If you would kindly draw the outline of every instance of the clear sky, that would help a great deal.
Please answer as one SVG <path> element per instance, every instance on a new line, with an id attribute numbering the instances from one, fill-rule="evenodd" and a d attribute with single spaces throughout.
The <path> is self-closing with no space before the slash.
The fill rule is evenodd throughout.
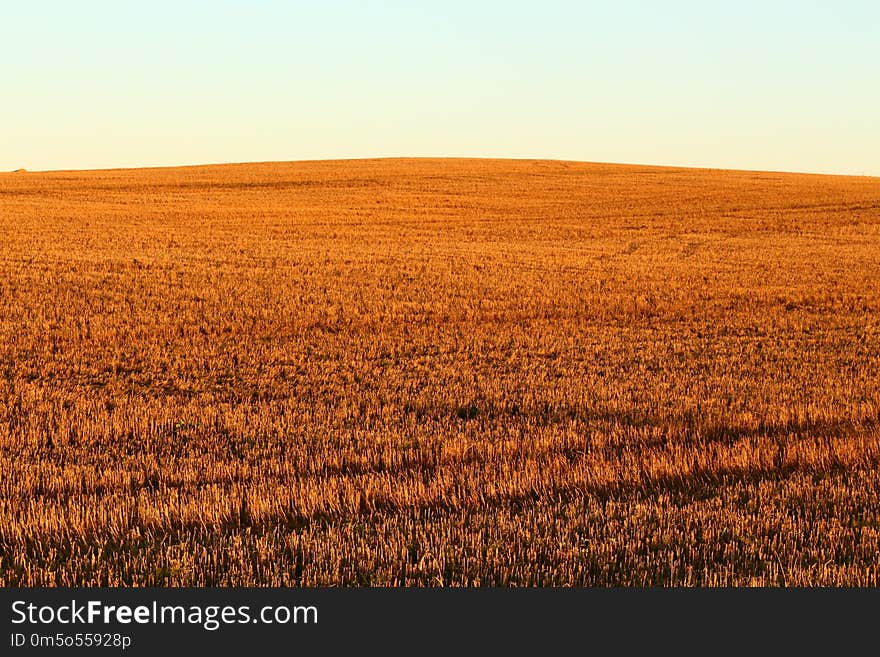
<path id="1" fill-rule="evenodd" d="M 316 0 L 312 2 L 192 0 L 100 1 L 0 0 L 0 170 L 110 167 L 401 155 L 526 157 L 880 175 L 880 4 L 879 0 L 777 1 L 489 1 Z"/>

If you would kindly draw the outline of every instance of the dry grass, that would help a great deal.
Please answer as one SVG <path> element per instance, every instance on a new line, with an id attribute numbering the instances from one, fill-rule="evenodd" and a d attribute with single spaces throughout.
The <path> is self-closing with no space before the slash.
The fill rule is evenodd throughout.
<path id="1" fill-rule="evenodd" d="M 0 174 L 0 585 L 430 585 L 783 584 L 880 585 L 880 179 L 651 168 L 536 161 L 388 160 L 270 164 L 129 171 Z"/>

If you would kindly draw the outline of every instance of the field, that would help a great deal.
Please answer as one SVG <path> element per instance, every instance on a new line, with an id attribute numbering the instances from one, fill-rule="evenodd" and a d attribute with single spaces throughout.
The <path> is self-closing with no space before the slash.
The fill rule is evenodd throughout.
<path id="1" fill-rule="evenodd" d="M 533 161 L 412 159 L 251 164 L 165 169 L 0 174 L 0 585 L 880 585 L 880 179 Z"/>

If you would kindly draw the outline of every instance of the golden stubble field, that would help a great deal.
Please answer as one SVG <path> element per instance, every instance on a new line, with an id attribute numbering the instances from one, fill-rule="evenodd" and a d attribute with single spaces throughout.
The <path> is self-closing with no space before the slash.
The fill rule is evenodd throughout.
<path id="1" fill-rule="evenodd" d="M 528 161 L 412 159 L 256 164 L 165 169 L 0 174 L 0 585 L 880 585 L 880 179 Z"/>

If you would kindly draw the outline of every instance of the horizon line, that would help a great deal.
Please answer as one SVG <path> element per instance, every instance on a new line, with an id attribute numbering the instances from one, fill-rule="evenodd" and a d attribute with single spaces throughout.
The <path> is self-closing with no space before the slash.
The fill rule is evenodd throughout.
<path id="1" fill-rule="evenodd" d="M 0 174 L 45 173 L 75 173 L 205 168 L 210 167 L 279 164 L 290 164 L 398 160 L 485 160 L 535 162 L 551 162 L 573 164 L 598 165 L 703 171 L 757 173 L 879 179 L 880 174 L 862 173 L 841 173 L 837 172 L 754 168 L 740 168 L 720 166 L 665 164 L 653 162 L 607 161 L 580 160 L 560 157 L 502 156 L 488 155 L 455 155 L 447 156 L 425 155 L 384 155 L 382 156 L 357 156 L 276 160 L 216 161 L 180 164 L 174 164 L 69 168 L 32 169 L 22 168 L 0 171 Z"/>

